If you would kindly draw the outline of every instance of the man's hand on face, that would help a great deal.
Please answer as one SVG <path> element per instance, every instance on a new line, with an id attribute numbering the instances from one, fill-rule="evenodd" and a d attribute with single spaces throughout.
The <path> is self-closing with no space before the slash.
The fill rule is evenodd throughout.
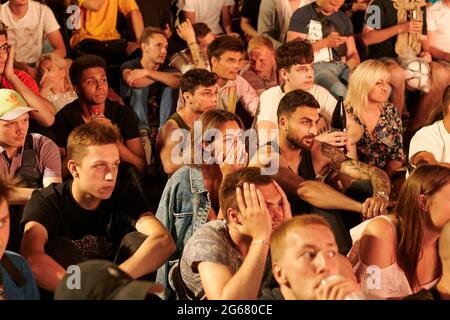
<path id="1" fill-rule="evenodd" d="M 236 188 L 236 193 L 237 201 L 241 215 L 241 225 L 237 228 L 241 234 L 249 236 L 254 240 L 262 240 L 269 241 L 272 230 L 272 221 L 263 196 L 260 190 L 258 190 L 254 184 L 244 183 L 243 188 Z"/>
<path id="2" fill-rule="evenodd" d="M 361 289 L 359 284 L 353 280 L 342 277 L 337 276 L 332 279 L 328 280 L 323 280 L 321 284 L 315 289 L 316 299 L 319 300 L 343 300 L 352 293 L 360 291 Z"/>
<path id="3" fill-rule="evenodd" d="M 273 180 L 273 183 L 275 187 L 280 194 L 282 198 L 283 216 L 283 220 L 284 222 L 292 218 L 292 214 L 290 204 L 285 193 L 275 180 Z"/>

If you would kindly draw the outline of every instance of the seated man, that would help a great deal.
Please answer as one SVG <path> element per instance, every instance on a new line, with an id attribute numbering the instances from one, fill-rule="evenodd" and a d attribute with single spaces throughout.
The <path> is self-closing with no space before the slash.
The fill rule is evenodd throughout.
<path id="1" fill-rule="evenodd" d="M 37 111 L 30 114 L 31 118 L 33 121 L 32 125 L 34 130 L 30 130 L 36 133 L 36 128 L 49 127 L 54 123 L 55 118 L 54 116 L 56 112 L 54 106 L 47 100 L 40 96 L 39 89 L 36 83 L 30 75 L 23 71 L 14 69 L 15 48 L 8 44 L 8 40 L 7 27 L 4 23 L 0 21 L 0 84 L 1 88 L 13 89 L 19 93 L 24 99 L 29 107 Z"/>
<path id="2" fill-rule="evenodd" d="M 40 296 L 30 267 L 23 257 L 18 254 L 11 251 L 4 251 L 8 242 L 10 233 L 10 219 L 8 209 L 8 204 L 7 199 L 11 191 L 9 186 L 0 178 L 0 300 L 39 300 Z"/>
<path id="3" fill-rule="evenodd" d="M 182 134 L 185 140 L 184 143 L 190 144 L 187 140 L 187 135 L 193 126 L 195 121 L 206 111 L 216 108 L 218 98 L 217 94 L 218 90 L 217 79 L 217 75 L 206 70 L 200 69 L 194 69 L 185 73 L 181 79 L 180 84 L 184 102 L 184 107 L 180 110 L 174 113 L 160 129 L 156 141 L 156 147 L 160 157 L 165 173 L 169 175 L 175 172 L 183 164 L 174 164 L 172 160 L 173 149 L 178 145 L 180 141 L 173 137 L 174 132 L 183 129 Z M 183 150 L 179 150 L 181 154 Z"/>
<path id="4" fill-rule="evenodd" d="M 237 102 L 240 101 L 243 107 L 251 117 L 255 115 L 259 102 L 259 98 L 256 92 L 251 86 L 243 77 L 239 75 L 241 62 L 243 58 L 243 54 L 245 49 L 242 43 L 239 39 L 229 36 L 223 36 L 215 39 L 208 47 L 208 55 L 211 67 L 211 71 L 217 74 L 218 78 L 219 92 L 219 107 L 235 114 Z"/>
<path id="5" fill-rule="evenodd" d="M 369 51 L 369 58 L 379 59 L 383 58 L 390 69 L 392 77 L 391 82 L 392 90 L 391 101 L 397 108 L 399 115 L 403 114 L 405 105 L 405 82 L 406 74 L 404 69 L 399 63 L 398 57 L 410 52 L 415 56 L 419 56 L 431 64 L 431 87 L 429 92 L 421 95 L 411 123 L 408 129 L 409 133 L 415 132 L 425 124 L 430 114 L 435 112 L 445 87 L 450 83 L 450 69 L 438 63 L 431 61 L 431 55 L 428 50 L 429 45 L 426 37 L 427 31 L 426 14 L 424 13 L 426 4 L 424 0 L 419 2 L 422 10 L 417 11 L 417 18 L 406 21 L 407 17 L 412 15 L 411 10 L 405 10 L 406 0 L 398 0 L 394 8 L 394 2 L 390 0 L 374 0 L 370 6 L 379 8 L 366 16 L 366 20 L 362 35 L 362 39 Z M 381 10 L 385 15 L 381 20 L 381 25 L 377 25 L 372 22 L 380 18 L 376 16 Z"/>
<path id="6" fill-rule="evenodd" d="M 360 217 L 352 212 L 360 214 L 366 219 L 386 213 L 390 191 L 390 182 L 386 173 L 378 168 L 346 157 L 344 153 L 337 148 L 329 144 L 316 141 L 319 104 L 311 94 L 301 90 L 295 90 L 286 94 L 281 100 L 277 112 L 279 131 L 279 140 L 273 140 L 260 148 L 250 163 L 262 167 L 275 164 L 270 173 L 288 194 L 294 215 L 306 213 L 317 213 L 323 215 L 331 224 L 341 253 L 346 254 L 352 245 L 349 229 L 360 222 Z M 334 182 L 334 173 L 343 175 L 359 181 L 371 182 L 372 190 L 363 193 L 357 189 L 358 184 L 353 185 L 346 191 L 356 192 L 355 196 L 359 201 L 354 200 L 331 187 L 326 182 L 331 183 L 330 179 Z M 333 209 L 338 211 L 328 212 Z"/>
<path id="7" fill-rule="evenodd" d="M 277 118 L 277 109 L 280 101 L 285 94 L 293 90 L 301 89 L 306 91 L 313 95 L 320 105 L 319 113 L 322 117 L 320 126 L 322 130 L 326 130 L 329 124 L 337 101 L 326 89 L 318 85 L 314 84 L 314 71 L 312 65 L 314 55 L 312 46 L 309 42 L 301 40 L 296 40 L 285 43 L 278 48 L 276 55 L 276 60 L 277 68 L 280 72 L 281 78 L 285 81 L 282 85 L 273 87 L 262 93 L 260 97 L 260 105 L 256 120 L 256 128 L 260 145 L 268 141 L 272 140 L 275 136 L 269 135 L 270 131 L 278 129 Z"/>
<path id="8" fill-rule="evenodd" d="M 236 35 L 232 32 L 231 7 L 235 5 L 235 0 L 217 0 L 213 1 L 207 0 L 185 0 L 179 2 L 179 9 L 183 10 L 185 17 L 193 24 L 199 22 L 205 22 L 215 35 L 219 35 L 224 33 L 224 28 L 227 35 Z M 220 20 L 222 20 L 222 25 L 221 27 Z"/>
<path id="9" fill-rule="evenodd" d="M 338 300 L 349 299 L 351 294 L 360 293 L 360 288 L 352 271 L 350 262 L 343 256 L 339 255 L 336 241 L 330 225 L 323 217 L 313 214 L 295 217 L 283 224 L 271 234 L 271 244 L 272 272 L 279 287 L 270 291 L 266 289 L 260 300 Z"/>
<path id="10" fill-rule="evenodd" d="M 169 72 L 164 65 L 167 53 L 167 37 L 163 30 L 155 27 L 147 27 L 142 34 L 141 41 L 142 57 L 124 63 L 121 67 L 121 97 L 130 105 L 137 115 L 139 119 L 139 128 L 140 134 L 147 149 L 154 144 L 156 137 L 156 131 L 159 126 L 157 110 L 160 115 L 160 121 L 169 116 L 175 110 L 176 104 L 176 100 L 168 99 L 167 94 L 164 99 L 164 91 L 168 88 L 178 88 L 181 74 L 176 72 Z M 149 116 L 152 121 L 152 130 L 150 129 Z M 147 159 L 147 164 L 150 164 L 150 159 Z"/>
<path id="11" fill-rule="evenodd" d="M 21 217 L 23 206 L 30 198 L 33 191 L 37 188 L 46 187 L 52 183 L 61 183 L 61 161 L 58 149 L 54 142 L 48 138 L 39 134 L 33 133 L 28 133 L 30 112 L 34 112 L 17 92 L 9 89 L 0 89 L 0 150 L 1 154 L 0 161 L 0 176 L 4 178 L 15 178 L 17 182 L 16 186 L 9 195 L 10 208 L 11 217 L 10 218 L 12 231 L 10 240 L 8 244 L 8 248 L 14 251 L 18 251 L 20 247 L 21 234 L 19 224 Z"/>
<path id="12" fill-rule="evenodd" d="M 118 145 L 120 158 L 122 162 L 127 162 L 132 164 L 142 171 L 145 169 L 145 161 L 144 150 L 139 136 L 138 125 L 138 119 L 135 113 L 129 108 L 107 99 L 108 86 L 105 61 L 100 57 L 92 55 L 85 55 L 76 59 L 72 64 L 69 71 L 71 81 L 79 98 L 73 102 L 67 105 L 58 112 L 56 116 L 56 120 L 53 128 L 56 138 L 56 142 L 59 147 L 63 149 L 64 156 L 68 137 L 73 129 L 82 124 L 93 120 L 101 122 L 110 126 L 116 125 L 120 131 L 121 139 Z"/>
<path id="13" fill-rule="evenodd" d="M 176 248 L 170 235 L 149 210 L 148 205 L 143 196 L 133 185 L 117 178 L 120 159 L 118 145 L 120 137 L 115 127 L 92 121 L 76 128 L 70 135 L 68 141 L 68 168 L 73 178 L 61 184 L 54 184 L 44 189 L 34 192 L 24 211 L 22 223 L 24 230 L 21 251 L 31 265 L 37 282 L 40 287 L 53 292 L 65 274 L 67 266 L 91 259 L 100 259 L 115 260 L 123 270 L 133 278 L 138 278 L 154 271 L 169 258 Z"/>
<path id="14" fill-rule="evenodd" d="M 345 98 L 347 90 L 347 86 L 350 70 L 357 66 L 360 62 L 360 60 L 353 35 L 353 26 L 349 17 L 338 9 L 344 4 L 344 0 L 318 0 L 297 10 L 293 15 L 291 19 L 287 36 L 288 41 L 298 38 L 307 39 L 311 42 L 314 49 L 314 64 L 315 82 L 325 87 L 336 97 L 341 96 Z"/>
<path id="15" fill-rule="evenodd" d="M 430 7 L 426 9 L 427 29 L 427 35 L 429 43 L 429 51 L 433 58 L 434 59 L 449 67 L 450 67 L 450 29 L 448 28 L 448 24 L 450 17 L 450 0 L 438 0 Z"/>
<path id="16" fill-rule="evenodd" d="M 262 35 L 270 38 L 273 43 L 275 48 L 278 48 L 285 41 L 286 35 L 289 29 L 289 24 L 293 13 L 298 9 L 310 3 L 315 0 L 261 0 L 261 3 L 259 11 L 257 31 Z"/>
<path id="17" fill-rule="evenodd" d="M 249 41 L 247 50 L 250 62 L 250 68 L 245 71 L 242 75 L 256 91 L 259 96 L 264 91 L 272 87 L 279 85 L 280 83 L 276 66 L 275 57 L 275 51 L 271 42 L 268 38 L 260 36 L 255 36 Z"/>
<path id="18" fill-rule="evenodd" d="M 444 118 L 428 126 L 421 128 L 411 139 L 409 151 L 409 163 L 414 167 L 424 163 L 435 164 L 439 164 L 450 167 L 450 85 L 445 89 L 442 101 Z"/>
<path id="19" fill-rule="evenodd" d="M 44 51 L 44 40 L 48 40 L 54 52 L 64 58 L 66 55 L 66 50 L 63 38 L 60 31 L 60 27 L 52 11 L 47 5 L 31 0 L 10 0 L 1 6 L 0 11 L 0 19 L 8 26 L 8 30 L 10 43 L 14 45 L 16 50 L 16 62 L 21 62 L 33 66 L 37 62 Z"/>
<path id="20" fill-rule="evenodd" d="M 218 220 L 209 222 L 203 225 L 194 233 L 185 246 L 179 265 L 179 270 L 174 270 L 175 275 L 179 271 L 181 284 L 185 286 L 185 291 L 192 297 L 213 300 L 256 299 L 261 287 L 266 287 L 270 279 L 270 269 L 267 261 L 272 230 L 276 229 L 281 223 L 291 218 L 291 214 L 289 204 L 283 191 L 268 175 L 261 175 L 259 168 L 245 168 L 228 175 L 224 180 L 220 189 L 220 206 L 226 220 Z"/>
<path id="21" fill-rule="evenodd" d="M 81 19 L 74 24 L 79 23 L 79 29 L 72 30 L 73 34 L 70 40 L 71 47 L 83 54 L 88 53 L 98 55 L 106 59 L 108 66 L 114 64 L 120 64 L 126 61 L 132 53 L 137 55 L 136 51 L 139 47 L 138 42 L 129 42 L 121 37 L 117 29 L 117 19 L 119 10 L 125 17 L 130 17 L 136 41 L 139 41 L 144 28 L 143 18 L 138 6 L 134 0 L 78 0 L 78 4 L 80 8 Z"/>

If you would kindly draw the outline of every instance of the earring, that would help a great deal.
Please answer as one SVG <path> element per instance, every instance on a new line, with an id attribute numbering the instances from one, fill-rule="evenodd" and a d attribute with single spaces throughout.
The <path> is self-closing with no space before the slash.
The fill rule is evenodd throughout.
<path id="1" fill-rule="evenodd" d="M 79 174 L 77 172 L 73 172 L 74 176 L 75 177 L 79 177 Z"/>

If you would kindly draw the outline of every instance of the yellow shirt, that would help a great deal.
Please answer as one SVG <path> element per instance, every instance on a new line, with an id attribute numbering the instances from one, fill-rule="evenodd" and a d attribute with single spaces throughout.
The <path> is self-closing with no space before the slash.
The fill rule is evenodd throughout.
<path id="1" fill-rule="evenodd" d="M 82 6 L 85 0 L 78 0 L 78 4 L 81 8 L 80 25 L 80 29 L 74 32 L 73 36 L 71 37 L 70 44 L 73 47 L 84 39 L 95 39 L 101 41 L 116 40 L 121 38 L 116 28 L 117 16 L 119 11 L 126 16 L 134 10 L 139 10 L 138 6 L 134 0 L 105 0 L 99 11 L 96 12 L 87 10 Z"/>

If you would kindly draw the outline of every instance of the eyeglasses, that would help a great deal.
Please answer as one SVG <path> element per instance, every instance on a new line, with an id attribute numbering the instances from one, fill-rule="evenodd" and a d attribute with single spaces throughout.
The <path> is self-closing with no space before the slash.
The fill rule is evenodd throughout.
<path id="1" fill-rule="evenodd" d="M 0 53 L 8 53 L 10 48 L 12 48 L 10 47 L 12 46 L 7 43 L 6 43 L 2 46 L 0 46 Z"/>

